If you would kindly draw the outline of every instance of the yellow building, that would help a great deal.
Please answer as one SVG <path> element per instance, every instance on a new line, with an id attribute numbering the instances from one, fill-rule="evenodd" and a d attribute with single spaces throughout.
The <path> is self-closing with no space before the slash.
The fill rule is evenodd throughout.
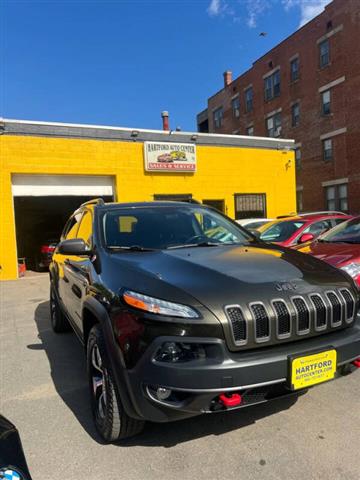
<path id="1" fill-rule="evenodd" d="M 42 243 L 58 239 L 67 217 L 79 204 L 91 198 L 101 196 L 107 200 L 126 201 L 150 201 L 156 199 L 197 200 L 214 206 L 233 218 L 258 217 L 274 217 L 296 211 L 295 163 L 292 140 L 182 132 L 174 132 L 110 127 L 9 120 L 2 120 L 0 127 L 0 226 L 0 279 L 15 279 L 18 275 L 18 258 L 25 257 L 30 263 L 30 257 L 36 254 Z"/>

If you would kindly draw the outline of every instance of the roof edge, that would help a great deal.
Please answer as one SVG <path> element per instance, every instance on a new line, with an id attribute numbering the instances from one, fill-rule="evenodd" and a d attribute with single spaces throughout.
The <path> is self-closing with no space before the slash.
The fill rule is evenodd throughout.
<path id="1" fill-rule="evenodd" d="M 294 147 L 295 141 L 292 139 L 284 139 L 265 137 L 255 137 L 243 135 L 237 135 L 214 133 L 206 133 L 182 131 L 170 131 L 122 127 L 101 125 L 51 122 L 38 121 L 32 120 L 22 120 L 2 118 L 0 120 L 3 125 L 3 134 L 44 136 L 85 138 L 115 140 L 132 141 L 151 141 L 186 142 L 205 145 L 218 145 L 258 147 L 277 149 L 290 149 Z"/>

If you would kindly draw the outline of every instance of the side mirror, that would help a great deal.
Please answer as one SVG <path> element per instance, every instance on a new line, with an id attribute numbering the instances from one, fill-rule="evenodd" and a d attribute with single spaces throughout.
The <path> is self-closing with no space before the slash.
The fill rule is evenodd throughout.
<path id="1" fill-rule="evenodd" d="M 314 240 L 315 236 L 313 234 L 309 233 L 305 233 L 299 238 L 298 243 L 300 244 L 308 242 Z"/>
<path id="2" fill-rule="evenodd" d="M 82 256 L 84 255 L 89 256 L 93 253 L 88 249 L 86 244 L 84 240 L 79 238 L 65 240 L 59 243 L 57 247 L 57 251 L 59 254 L 66 255 Z"/>

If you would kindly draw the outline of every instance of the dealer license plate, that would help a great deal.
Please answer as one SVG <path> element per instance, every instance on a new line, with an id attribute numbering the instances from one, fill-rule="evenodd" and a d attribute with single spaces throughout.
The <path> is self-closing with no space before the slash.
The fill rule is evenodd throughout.
<path id="1" fill-rule="evenodd" d="M 336 372 L 337 356 L 337 352 L 333 349 L 316 354 L 299 357 L 291 359 L 291 385 L 292 389 L 296 390 L 309 387 L 332 379 L 334 378 Z"/>

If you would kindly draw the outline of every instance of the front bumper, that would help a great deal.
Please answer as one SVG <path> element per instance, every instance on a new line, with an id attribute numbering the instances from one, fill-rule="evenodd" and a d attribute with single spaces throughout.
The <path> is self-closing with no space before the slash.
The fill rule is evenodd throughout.
<path id="1" fill-rule="evenodd" d="M 227 348 L 225 342 L 219 339 L 209 338 L 171 337 L 158 337 L 147 350 L 134 369 L 126 371 L 134 409 L 140 417 L 150 421 L 161 422 L 171 421 L 218 410 L 217 400 L 219 395 L 225 392 L 236 392 L 242 394 L 244 401 L 240 407 L 270 400 L 277 397 L 294 393 L 289 388 L 289 356 L 300 356 L 329 349 L 336 349 L 338 372 L 342 366 L 349 364 L 360 356 L 360 319 L 359 315 L 353 327 L 323 335 L 291 343 L 242 352 L 230 352 Z M 213 354 L 211 358 L 192 362 L 171 364 L 154 361 L 154 354 L 164 342 L 180 342 L 193 343 L 211 346 Z M 172 390 L 177 401 L 159 401 L 153 394 L 157 387 L 162 387 Z"/>

